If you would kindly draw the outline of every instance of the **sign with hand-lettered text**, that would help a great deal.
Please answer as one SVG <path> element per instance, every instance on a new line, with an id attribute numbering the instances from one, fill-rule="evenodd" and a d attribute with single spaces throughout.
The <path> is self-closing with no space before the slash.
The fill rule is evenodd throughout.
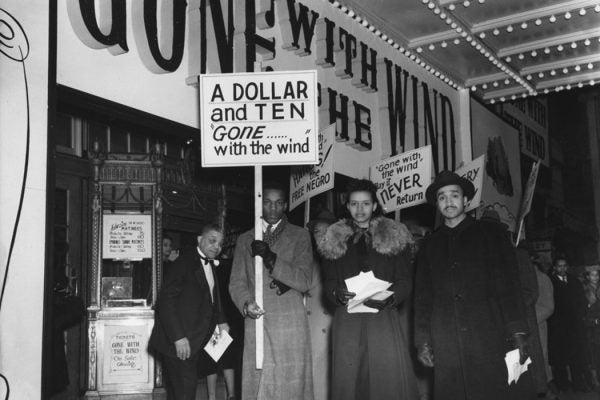
<path id="1" fill-rule="evenodd" d="M 470 211 L 480 206 L 483 181 L 485 171 L 484 167 L 485 163 L 485 155 L 483 155 L 467 163 L 455 171 L 456 174 L 469 180 L 474 185 L 475 193 L 472 199 L 467 204 L 465 208 L 465 212 Z"/>
<path id="2" fill-rule="evenodd" d="M 103 216 L 102 259 L 140 259 L 152 257 L 152 216 L 140 214 L 106 214 Z"/>
<path id="3" fill-rule="evenodd" d="M 426 202 L 425 192 L 427 187 L 431 182 L 432 170 L 431 166 L 432 160 L 431 146 L 429 145 L 380 161 L 370 167 L 370 178 L 378 189 L 377 194 L 379 202 L 385 213 L 405 208 Z"/>
<path id="4" fill-rule="evenodd" d="M 317 71 L 278 71 L 274 72 L 223 74 L 208 74 L 200 76 L 200 115 L 202 167 L 210 167 L 261 165 L 275 165 L 318 164 L 318 138 Z"/>
<path id="5" fill-rule="evenodd" d="M 290 177 L 290 211 L 303 202 L 308 200 L 314 196 L 334 188 L 333 150 L 336 124 L 332 124 L 319 133 L 319 142 L 318 146 L 319 156 L 319 163 L 314 166 L 302 166 L 292 167 Z"/>

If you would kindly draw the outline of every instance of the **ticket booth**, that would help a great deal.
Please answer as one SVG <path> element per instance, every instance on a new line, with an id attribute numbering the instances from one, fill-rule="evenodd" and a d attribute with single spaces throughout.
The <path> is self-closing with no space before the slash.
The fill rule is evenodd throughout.
<path id="1" fill-rule="evenodd" d="M 88 388 L 85 398 L 127 398 L 129 394 L 136 399 L 166 398 L 160 368 L 148 352 L 147 347 L 154 320 L 152 305 L 156 302 L 161 274 L 161 262 L 160 239 L 162 206 L 160 188 L 163 160 L 159 146 L 149 154 L 104 154 L 96 143 L 90 157 L 93 174 L 91 193 L 92 220 L 91 265 L 87 314 L 88 320 Z"/>

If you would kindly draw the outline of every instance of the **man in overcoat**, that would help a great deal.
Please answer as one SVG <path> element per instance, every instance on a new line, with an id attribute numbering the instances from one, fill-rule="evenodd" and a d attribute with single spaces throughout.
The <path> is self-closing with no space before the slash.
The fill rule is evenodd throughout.
<path id="1" fill-rule="evenodd" d="M 254 229 L 244 233 L 237 239 L 229 288 L 232 300 L 245 317 L 245 328 L 242 379 L 242 400 L 249 400 L 313 400 L 313 391 L 310 338 L 307 316 L 303 301 L 303 293 L 310 289 L 313 275 L 313 255 L 309 231 L 288 223 L 285 213 L 287 206 L 285 187 L 269 182 L 263 188 L 263 240 L 254 240 Z M 262 370 L 256 369 L 255 357 L 256 323 L 257 318 L 264 318 L 264 360 Z M 259 307 L 255 299 L 255 268 L 254 259 L 257 255 L 263 258 L 263 309 Z"/>
<path id="2" fill-rule="evenodd" d="M 429 236 L 421 246 L 417 258 L 414 307 L 415 313 L 415 340 L 419 359 L 424 365 L 434 368 L 434 399 L 439 400 L 495 400 L 536 398 L 528 372 L 519 378 L 519 386 L 527 386 L 516 395 L 509 392 L 508 376 L 504 358 L 507 351 L 515 347 L 519 348 L 521 363 L 527 359 L 526 324 L 514 249 L 506 237 L 482 223 L 465 214 L 465 205 L 475 192 L 471 182 L 450 171 L 442 171 L 427 189 L 426 196 L 429 203 L 436 205 L 444 221 L 441 227 Z"/>
<path id="3" fill-rule="evenodd" d="M 575 275 L 568 273 L 569 266 L 565 257 L 561 255 L 555 258 L 553 265 L 553 272 L 550 278 L 552 282 L 554 291 L 554 303 L 555 307 L 553 315 L 548 319 L 548 345 L 549 359 L 555 383 L 560 391 L 565 391 L 571 387 L 577 391 L 584 391 L 588 390 L 584 370 L 585 358 L 584 351 L 585 335 L 583 319 L 587 304 L 582 284 Z M 572 383 L 569 379 L 567 368 L 569 367 Z"/>
<path id="4" fill-rule="evenodd" d="M 167 273 L 159 295 L 156 310 L 155 323 L 150 340 L 150 347 L 163 355 L 163 364 L 166 370 L 168 398 L 176 400 L 195 400 L 199 356 L 214 333 L 229 329 L 222 312 L 219 292 L 214 268 L 216 257 L 220 254 L 223 241 L 223 233 L 218 226 L 210 224 L 204 227 L 197 238 L 198 246 L 183 254 L 170 266 L 171 270 Z"/>

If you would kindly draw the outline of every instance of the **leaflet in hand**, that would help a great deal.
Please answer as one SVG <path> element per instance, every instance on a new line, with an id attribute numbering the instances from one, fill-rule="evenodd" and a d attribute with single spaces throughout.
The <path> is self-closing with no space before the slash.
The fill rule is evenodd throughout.
<path id="1" fill-rule="evenodd" d="M 349 300 L 347 307 L 349 313 L 356 313 L 365 312 L 376 313 L 379 311 L 370 307 L 364 306 L 364 301 L 371 298 L 377 300 L 384 300 L 394 293 L 387 290 L 392 284 L 392 283 L 376 278 L 371 270 L 367 272 L 361 272 L 356 276 L 345 280 L 348 291 L 356 293 L 355 297 Z"/>
<path id="2" fill-rule="evenodd" d="M 211 338 L 204 348 L 204 349 L 215 361 L 219 360 L 227 348 L 232 342 L 233 340 L 227 331 L 223 330 L 219 331 L 217 327 Z"/>
<path id="3" fill-rule="evenodd" d="M 505 358 L 505 362 L 507 367 L 508 375 L 508 382 L 509 386 L 514 380 L 515 385 L 522 374 L 528 370 L 528 365 L 532 363 L 531 358 L 528 357 L 524 364 L 521 365 L 519 361 L 520 357 L 519 349 L 515 349 L 506 353 Z"/>

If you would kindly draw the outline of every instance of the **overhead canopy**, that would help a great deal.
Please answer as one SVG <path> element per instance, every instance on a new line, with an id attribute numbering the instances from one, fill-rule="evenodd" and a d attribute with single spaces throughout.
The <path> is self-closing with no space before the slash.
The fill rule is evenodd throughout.
<path id="1" fill-rule="evenodd" d="M 590 85 L 600 80 L 600 0 L 377 0 L 343 0 L 332 3 L 433 74 L 454 88 L 468 88 L 483 101 L 491 103 Z"/>

